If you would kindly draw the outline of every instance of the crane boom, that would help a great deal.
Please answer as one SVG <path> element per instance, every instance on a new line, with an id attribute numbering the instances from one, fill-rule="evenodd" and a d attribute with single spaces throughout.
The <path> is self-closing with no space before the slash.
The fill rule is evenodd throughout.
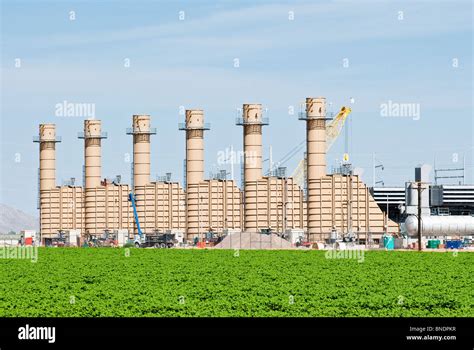
<path id="1" fill-rule="evenodd" d="M 328 151 L 331 147 L 339 135 L 349 114 L 351 113 L 351 108 L 343 106 L 339 112 L 333 120 L 326 127 L 326 151 Z M 304 157 L 298 164 L 292 175 L 296 184 L 303 188 L 305 179 L 305 174 L 306 162 Z"/>
<path id="2" fill-rule="evenodd" d="M 349 114 L 351 113 L 351 108 L 343 106 L 339 112 L 333 120 L 326 127 L 326 151 L 328 151 L 331 147 L 339 135 Z"/>
<path id="3" fill-rule="evenodd" d="M 137 228 L 138 234 L 139 232 L 140 237 L 142 237 L 142 233 L 143 235 L 140 225 L 138 215 L 135 202 L 135 197 L 133 193 L 129 193 L 129 200 L 131 203 L 133 210 L 135 220 Z"/>

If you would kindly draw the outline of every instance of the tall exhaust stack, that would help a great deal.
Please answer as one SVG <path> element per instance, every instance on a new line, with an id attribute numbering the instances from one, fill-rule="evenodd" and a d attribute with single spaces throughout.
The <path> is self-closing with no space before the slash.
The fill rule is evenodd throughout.
<path id="1" fill-rule="evenodd" d="M 39 136 L 34 138 L 34 142 L 38 142 L 40 144 L 39 161 L 39 191 L 51 189 L 56 187 L 55 166 L 55 144 L 61 141 L 59 137 L 56 137 L 56 128 L 55 124 L 39 124 Z"/>
<path id="2" fill-rule="evenodd" d="M 200 183 L 204 180 L 204 131 L 209 129 L 209 124 L 204 123 L 204 115 L 202 110 L 186 110 L 185 117 L 185 123 L 179 123 L 179 129 L 186 131 L 186 190 L 186 233 L 188 239 L 197 237 L 201 240 L 203 233 L 201 209 L 200 187 Z"/>
<path id="3" fill-rule="evenodd" d="M 204 180 L 204 140 L 203 135 L 205 130 L 209 130 L 209 125 L 204 122 L 204 117 L 203 110 L 193 109 L 195 110 L 186 110 L 185 115 L 185 124 L 180 124 L 179 128 L 186 131 L 186 188 L 189 185 L 198 184 Z"/>
<path id="4" fill-rule="evenodd" d="M 326 102 L 324 97 L 318 97 L 316 98 L 306 98 L 306 113 L 300 119 L 306 120 L 307 132 L 307 222 L 308 235 L 317 233 L 317 221 L 316 213 L 321 209 L 318 201 L 317 190 L 318 183 L 315 182 L 326 175 Z"/>
<path id="5" fill-rule="evenodd" d="M 41 241 L 42 229 L 42 224 L 41 220 L 42 216 L 42 210 L 41 199 L 43 191 L 52 189 L 56 187 L 56 182 L 55 169 L 56 171 L 55 153 L 56 143 L 61 142 L 60 138 L 56 136 L 56 128 L 55 124 L 39 124 L 39 135 L 33 138 L 33 141 L 39 143 L 39 174 L 38 203 L 37 207 L 40 211 L 40 239 Z"/>
<path id="6" fill-rule="evenodd" d="M 257 198 L 257 186 L 256 182 L 262 178 L 262 126 L 268 125 L 268 121 L 262 117 L 262 104 L 244 104 L 242 118 L 238 118 L 236 124 L 243 126 L 244 167 L 244 229 L 247 231 L 258 231 Z"/>
<path id="7" fill-rule="evenodd" d="M 132 128 L 127 130 L 127 134 L 133 135 L 133 187 L 144 186 L 150 182 L 150 135 L 156 135 L 156 128 L 151 128 L 150 115 L 133 115 L 133 121 Z"/>
<path id="8" fill-rule="evenodd" d="M 90 189 L 99 187 L 101 183 L 101 141 L 103 138 L 107 138 L 106 134 L 101 132 L 101 120 L 89 119 L 84 121 L 84 132 L 79 134 L 79 138 L 84 140 L 84 176 L 85 180 L 84 189 Z"/>
<path id="9" fill-rule="evenodd" d="M 106 134 L 101 132 L 101 120 L 87 119 L 84 122 L 84 131 L 77 136 L 81 139 L 84 139 L 84 207 L 85 211 L 84 226 L 84 234 L 93 234 L 97 233 L 99 229 L 97 226 L 97 199 L 95 189 L 101 185 L 101 142 L 102 138 L 107 138 Z"/>

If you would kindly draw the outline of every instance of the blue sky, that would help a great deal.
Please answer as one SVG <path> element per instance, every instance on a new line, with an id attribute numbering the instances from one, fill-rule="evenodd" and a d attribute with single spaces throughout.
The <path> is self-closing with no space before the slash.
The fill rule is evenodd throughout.
<path id="1" fill-rule="evenodd" d="M 414 166 L 432 162 L 436 156 L 438 166 L 458 167 L 466 156 L 467 183 L 474 183 L 473 141 L 472 36 L 472 1 L 239 1 L 7 1 L 3 0 L 1 10 L 1 143 L 0 202 L 36 214 L 38 146 L 31 141 L 41 122 L 54 122 L 63 141 L 57 147 L 57 184 L 70 177 L 82 180 L 83 144 L 76 136 L 83 126 L 83 117 L 55 117 L 55 105 L 64 101 L 95 104 L 97 119 L 101 119 L 109 138 L 103 142 L 103 176 L 111 177 L 121 173 L 125 183 L 130 181 L 130 163 L 126 162 L 126 154 L 131 152 L 131 137 L 125 134 L 125 128 L 130 127 L 132 114 L 150 114 L 158 134 L 152 138 L 152 178 L 170 171 L 180 183 L 183 177 L 184 135 L 176 126 L 184 120 L 178 108 L 202 108 L 211 127 L 205 138 L 206 173 L 217 170 L 218 153 L 231 145 L 238 151 L 242 146 L 242 129 L 234 124 L 237 110 L 244 103 L 263 103 L 271 124 L 263 129 L 266 157 L 271 144 L 275 162 L 305 138 L 305 124 L 296 118 L 300 103 L 308 96 L 325 96 L 335 112 L 343 105 L 351 105 L 351 162 L 363 171 L 363 180 L 372 184 L 372 152 L 385 167 L 376 176 L 387 185 L 401 185 L 414 177 Z M 388 101 L 419 104 L 420 118 L 381 116 L 380 105 Z M 342 134 L 328 154 L 328 169 L 342 159 L 344 138 Z M 290 175 L 302 156 L 302 151 L 285 164 Z M 289 115 L 289 106 L 293 106 L 297 114 Z M 75 20 L 70 20 L 70 11 L 75 11 Z M 130 67 L 124 67 L 125 58 L 130 60 Z M 19 57 L 22 67 L 14 67 Z M 180 11 L 184 11 L 184 20 L 180 20 Z M 233 67 L 237 57 L 240 67 Z M 290 10 L 295 20 L 289 20 Z"/>

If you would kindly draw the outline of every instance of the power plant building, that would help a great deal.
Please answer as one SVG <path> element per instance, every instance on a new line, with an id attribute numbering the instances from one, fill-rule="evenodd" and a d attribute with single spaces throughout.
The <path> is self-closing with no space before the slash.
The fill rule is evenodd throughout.
<path id="1" fill-rule="evenodd" d="M 203 239 L 207 231 L 221 233 L 238 231 L 257 232 L 269 228 L 274 231 L 304 230 L 311 243 L 328 239 L 333 231 L 378 235 L 388 232 L 398 232 L 398 225 L 386 217 L 357 175 L 326 174 L 326 110 L 324 98 L 307 98 L 306 103 L 306 113 L 304 117 L 307 127 L 307 197 L 292 177 L 262 176 L 262 129 L 269 121 L 263 117 L 261 104 L 243 104 L 242 117 L 236 120 L 243 128 L 244 169 L 243 188 L 239 188 L 232 179 L 204 179 L 204 132 L 210 129 L 209 124 L 204 122 L 204 112 L 200 110 L 186 110 L 184 123 L 178 129 L 185 131 L 186 163 L 184 187 L 179 182 L 165 181 L 150 181 L 150 168 L 151 136 L 156 134 L 156 129 L 151 127 L 150 115 L 133 115 L 132 127 L 126 133 L 133 136 L 133 185 L 103 179 L 101 172 L 101 143 L 108 135 L 102 131 L 100 119 L 84 120 L 84 131 L 78 135 L 84 142 L 84 186 L 66 185 L 57 187 L 55 173 L 56 143 L 60 142 L 54 124 L 41 124 L 35 141 L 40 144 L 39 163 L 39 201 L 41 234 L 43 238 L 55 237 L 60 231 L 79 230 L 82 236 L 99 235 L 105 231 L 126 230 L 132 235 L 139 232 L 129 198 L 130 192 L 134 195 L 138 220 L 141 230 L 145 233 L 183 231 L 187 240 Z"/>

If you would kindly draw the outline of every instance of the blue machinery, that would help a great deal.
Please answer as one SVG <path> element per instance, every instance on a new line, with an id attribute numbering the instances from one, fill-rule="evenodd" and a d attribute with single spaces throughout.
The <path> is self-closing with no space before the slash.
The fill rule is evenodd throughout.
<path id="1" fill-rule="evenodd" d="M 137 227 L 137 231 L 138 231 L 140 237 L 142 237 L 143 234 L 140 226 L 135 201 L 135 197 L 133 193 L 134 192 L 130 192 L 128 198 L 132 205 L 134 214 L 135 222 Z"/>

